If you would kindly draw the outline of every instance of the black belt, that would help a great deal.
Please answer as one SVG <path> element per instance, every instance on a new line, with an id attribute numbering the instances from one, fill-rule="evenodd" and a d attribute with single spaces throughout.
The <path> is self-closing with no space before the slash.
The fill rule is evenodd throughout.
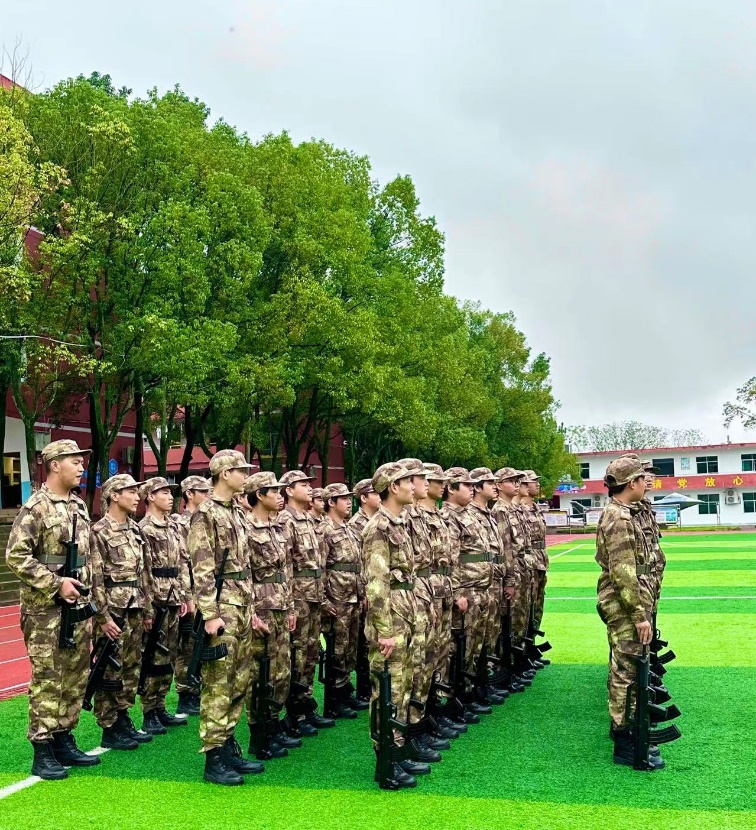
<path id="1" fill-rule="evenodd" d="M 274 574 L 275 575 L 260 579 L 253 578 L 253 582 L 256 584 L 282 584 L 286 582 L 285 576 L 281 573 Z"/>
<path id="2" fill-rule="evenodd" d="M 320 578 L 322 571 L 319 567 L 314 569 L 299 569 L 294 572 L 295 577 Z"/>
<path id="3" fill-rule="evenodd" d="M 326 566 L 328 571 L 356 573 L 361 573 L 361 565 L 356 563 L 335 563 Z"/>
<path id="4" fill-rule="evenodd" d="M 425 567 L 415 571 L 415 576 L 420 578 L 424 578 L 429 577 L 431 572 L 429 567 Z"/>
<path id="5" fill-rule="evenodd" d="M 152 569 L 152 576 L 162 578 L 175 578 L 179 576 L 179 571 L 178 567 L 159 567 Z"/>
<path id="6" fill-rule="evenodd" d="M 464 553 L 459 556 L 459 562 L 463 564 L 485 562 L 487 563 L 491 561 L 491 555 L 488 551 L 484 553 Z"/>
<path id="7" fill-rule="evenodd" d="M 115 581 L 109 577 L 105 577 L 104 583 L 106 588 L 129 587 L 135 587 L 139 584 L 137 579 L 122 581 Z"/>
<path id="8" fill-rule="evenodd" d="M 250 578 L 251 574 L 250 569 L 246 568 L 240 571 L 234 572 L 227 572 L 223 574 L 223 581 L 246 580 Z"/>
<path id="9" fill-rule="evenodd" d="M 442 566 L 437 568 L 431 568 L 431 574 L 435 575 L 439 575 L 448 576 L 451 574 L 451 568 L 448 566 Z"/>
<path id="10" fill-rule="evenodd" d="M 402 590 L 413 591 L 415 588 L 415 582 L 409 582 L 391 581 L 390 586 L 390 590 Z"/>

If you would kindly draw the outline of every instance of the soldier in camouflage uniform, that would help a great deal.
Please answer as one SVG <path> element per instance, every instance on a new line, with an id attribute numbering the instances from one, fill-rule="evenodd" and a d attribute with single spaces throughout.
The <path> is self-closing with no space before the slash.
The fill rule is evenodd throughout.
<path id="1" fill-rule="evenodd" d="M 152 740 L 151 735 L 135 729 L 128 711 L 135 703 L 141 664 L 141 649 L 143 633 L 151 629 L 153 618 L 149 561 L 145 551 L 145 540 L 134 518 L 139 504 L 138 483 L 129 474 L 119 474 L 107 480 L 102 487 L 102 499 L 107 508 L 105 515 L 92 526 L 92 543 L 93 598 L 98 609 L 95 626 L 95 637 L 118 641 L 118 659 L 122 667 L 120 671 L 106 669 L 103 679 L 108 684 L 118 684 L 121 689 L 104 688 L 94 691 L 94 713 L 102 732 L 101 746 L 117 750 L 132 750 Z"/>
<path id="2" fill-rule="evenodd" d="M 535 501 L 540 492 L 539 476 L 532 470 L 525 470 L 523 480 L 527 487 L 527 495 L 521 497 L 520 502 L 528 521 L 531 550 L 535 561 L 534 574 L 534 593 L 533 597 L 536 628 L 540 628 L 543 616 L 546 584 L 549 559 L 546 549 L 546 525 L 541 509 Z M 543 664 L 549 663 L 544 659 Z"/>
<path id="3" fill-rule="evenodd" d="M 358 503 L 358 509 L 349 521 L 349 525 L 362 551 L 362 534 L 368 522 L 380 507 L 380 497 L 372 488 L 372 479 L 363 479 L 354 486 L 354 496 Z M 358 637 L 358 649 L 356 675 L 357 685 L 357 699 L 368 704 L 372 693 L 372 681 L 370 675 L 368 648 L 365 632 L 365 625 L 367 604 L 365 600 L 361 606 Z M 362 592 L 364 596 L 364 560 L 362 560 L 363 568 L 362 585 Z"/>
<path id="4" fill-rule="evenodd" d="M 319 659 L 320 647 L 321 613 L 334 613 L 333 607 L 324 594 L 322 577 L 324 562 L 320 544 L 315 529 L 315 522 L 308 512 L 311 502 L 312 487 L 310 483 L 313 479 L 300 470 L 290 470 L 281 477 L 286 505 L 278 517 L 284 536 L 289 564 L 293 572 L 292 586 L 297 623 L 292 642 L 296 648 L 296 666 L 302 683 L 308 687 L 308 692 L 287 704 L 287 729 L 292 737 L 316 735 L 319 728 L 330 728 L 336 724 L 332 718 L 321 717 L 317 711 L 317 704 L 312 695 L 315 673 Z"/>
<path id="5" fill-rule="evenodd" d="M 309 512 L 316 524 L 316 526 L 320 526 L 323 522 L 325 518 L 325 513 L 324 488 L 313 488 L 312 493 L 312 501 Z"/>
<path id="6" fill-rule="evenodd" d="M 228 656 L 203 664 L 199 730 L 205 761 L 204 780 L 223 785 L 243 784 L 243 774 L 263 772 L 262 764 L 244 759 L 234 734 L 248 690 L 250 673 L 252 630 L 266 630 L 266 626 L 254 616 L 245 516 L 235 500 L 235 495 L 242 492 L 250 467 L 241 453 L 234 450 L 221 450 L 212 457 L 209 464 L 213 482 L 213 495 L 203 502 L 192 516 L 188 538 L 188 547 L 194 574 L 196 604 L 204 619 L 204 629 L 211 647 L 226 644 Z M 223 579 L 219 598 L 216 587 L 216 580 L 223 565 Z"/>
<path id="7" fill-rule="evenodd" d="M 509 607 L 513 644 L 518 650 L 514 663 L 514 677 L 509 691 L 520 691 L 531 685 L 534 672 L 530 671 L 523 648 L 523 639 L 527 631 L 531 574 L 526 557 L 531 557 L 528 552 L 526 531 L 523 526 L 521 514 L 515 507 L 514 499 L 519 490 L 522 473 L 508 466 L 495 471 L 498 498 L 492 510 L 501 538 L 508 570 L 512 568 L 514 575 L 514 585 L 505 587 L 504 592 L 505 601 Z"/>
<path id="8" fill-rule="evenodd" d="M 474 482 L 465 468 L 453 467 L 444 472 L 450 478 L 444 493 L 443 515 L 449 529 L 451 542 L 457 564 L 452 571 L 452 582 L 456 607 L 453 613 L 453 629 L 462 629 L 462 617 L 463 613 L 466 650 L 466 670 L 471 673 L 475 671 L 482 652 L 487 628 L 490 599 L 490 590 L 493 568 L 488 538 L 484 536 L 476 519 L 470 510 L 474 492 Z M 467 710 L 474 715 L 491 714 L 491 707 L 487 704 L 474 700 L 468 702 Z"/>
<path id="9" fill-rule="evenodd" d="M 179 634 L 174 674 L 176 689 L 179 698 L 177 714 L 198 715 L 200 702 L 199 689 L 188 682 L 186 674 L 192 653 L 193 643 L 190 635 L 191 627 L 184 624 L 191 621 L 191 616 L 194 612 L 194 582 L 191 561 L 188 554 L 187 541 L 191 516 L 209 495 L 212 489 L 210 482 L 201 476 L 186 477 L 181 483 L 182 496 L 186 506 L 181 514 L 175 514 L 171 517 L 180 533 L 182 545 L 181 560 L 185 562 L 190 584 L 190 600 L 188 604 L 187 615 L 180 621 Z"/>
<path id="10" fill-rule="evenodd" d="M 350 680 L 351 672 L 356 669 L 360 611 L 364 604 L 364 581 L 362 573 L 361 547 L 352 529 L 346 523 L 350 516 L 352 504 L 352 493 L 345 484 L 337 483 L 324 487 L 325 519 L 318 530 L 325 554 L 325 593 L 336 611 L 336 616 L 323 615 L 322 626 L 333 625 L 335 637 L 335 652 L 338 671 L 335 681 L 335 705 L 326 715 L 336 718 L 357 718 L 357 711 L 366 709 L 368 704 L 356 698 Z"/>
<path id="11" fill-rule="evenodd" d="M 70 492 L 80 484 L 84 468 L 84 456 L 91 451 L 79 449 L 74 441 L 63 440 L 50 443 L 41 453 L 47 472 L 47 481 L 25 504 L 15 518 L 6 549 L 7 566 L 21 582 L 20 600 L 21 626 L 31 667 L 31 680 L 29 688 L 29 727 L 27 736 L 34 750 L 32 773 L 46 780 L 59 780 L 69 776 L 64 766 L 88 766 L 100 763 L 100 757 L 87 755 L 78 749 L 72 732 L 78 724 L 89 664 L 90 626 L 85 620 L 74 626 L 74 649 L 60 649 L 61 607 L 56 603 L 65 602 L 83 609 L 78 587 L 90 585 L 91 573 L 89 557 L 90 534 L 86 504 Z M 64 542 L 71 541 L 73 516 L 77 516 L 77 540 L 79 547 L 79 580 L 60 576 L 65 561 Z"/>
<path id="12" fill-rule="evenodd" d="M 368 523 L 363 533 L 363 558 L 365 563 L 368 606 L 365 633 L 369 642 L 371 671 L 381 672 L 387 662 L 391 678 L 391 695 L 399 720 L 406 720 L 413 680 L 412 644 L 416 611 L 414 558 L 410 539 L 406 528 L 404 508 L 413 502 L 414 492 L 411 471 L 394 461 L 379 467 L 372 480 L 373 488 L 381 497 L 381 506 Z M 416 787 L 415 775 L 429 773 L 431 766 L 404 759 L 394 765 L 394 778 L 401 787 Z M 395 730 L 394 742 L 401 746 L 405 739 L 401 730 Z M 374 683 L 373 699 L 378 698 L 378 686 Z"/>
<path id="13" fill-rule="evenodd" d="M 611 497 L 597 525 L 596 560 L 601 568 L 597 589 L 597 612 L 606 626 L 610 650 L 609 679 L 609 710 L 614 741 L 614 763 L 633 765 L 632 727 L 635 703 L 636 658 L 641 655 L 643 646 L 651 642 L 653 632 L 651 622 L 654 599 L 650 571 L 650 552 L 645 534 L 638 520 L 639 504 L 645 493 L 644 465 L 636 458 L 623 457 L 610 463 L 603 478 Z M 649 759 L 656 769 L 665 765 L 658 754 L 652 754 Z"/>
<path id="14" fill-rule="evenodd" d="M 249 563 L 252 577 L 255 612 L 268 628 L 268 653 L 270 660 L 270 682 L 273 688 L 273 697 L 277 704 L 267 723 L 260 723 L 253 701 L 254 685 L 259 674 L 258 662 L 263 653 L 264 641 L 261 635 L 253 637 L 253 660 L 247 704 L 247 711 L 251 740 L 249 754 L 255 752 L 256 739 L 263 729 L 270 737 L 269 748 L 255 754 L 261 760 L 288 756 L 288 749 L 302 746 L 301 739 L 288 737 L 279 716 L 287 698 L 290 680 L 290 634 L 296 629 L 296 618 L 291 587 L 291 574 L 287 561 L 284 537 L 277 522 L 279 492 L 282 486 L 273 472 L 261 471 L 248 477 L 244 485 Z"/>
<path id="15" fill-rule="evenodd" d="M 144 717 L 143 729 L 150 734 L 164 734 L 169 726 L 188 725 L 186 714 L 172 715 L 166 711 L 166 700 L 173 678 L 173 669 L 178 651 L 179 619 L 193 612 L 190 577 L 185 545 L 178 525 L 171 517 L 174 498 L 173 491 L 178 485 L 171 485 L 164 477 L 154 477 L 147 480 L 138 491 L 146 506 L 146 513 L 139 526 L 147 543 L 146 551 L 149 561 L 153 610 L 166 609 L 162 627 L 164 635 L 162 644 L 168 651 L 156 650 L 153 661 L 154 666 L 167 666 L 170 670 L 167 674 L 148 675 L 140 701 Z"/>

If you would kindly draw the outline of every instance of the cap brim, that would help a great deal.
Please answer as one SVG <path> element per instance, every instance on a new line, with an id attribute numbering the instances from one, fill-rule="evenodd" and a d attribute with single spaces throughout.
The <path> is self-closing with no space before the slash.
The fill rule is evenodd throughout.
<path id="1" fill-rule="evenodd" d="M 645 473 L 650 473 L 656 475 L 660 475 L 660 468 L 653 466 L 648 466 L 643 468 Z"/>
<path id="2" fill-rule="evenodd" d="M 76 451 L 70 451 L 58 453 L 47 460 L 51 461 L 59 458 L 73 456 L 84 455 L 88 455 L 92 453 L 92 449 L 80 449 Z"/>

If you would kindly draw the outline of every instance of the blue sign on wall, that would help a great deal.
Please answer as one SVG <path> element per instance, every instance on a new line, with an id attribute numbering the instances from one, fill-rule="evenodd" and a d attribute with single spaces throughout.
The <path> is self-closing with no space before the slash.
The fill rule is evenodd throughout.
<path id="1" fill-rule="evenodd" d="M 115 476 L 118 472 L 118 462 L 114 459 L 110 459 L 108 463 L 108 469 L 110 476 Z"/>

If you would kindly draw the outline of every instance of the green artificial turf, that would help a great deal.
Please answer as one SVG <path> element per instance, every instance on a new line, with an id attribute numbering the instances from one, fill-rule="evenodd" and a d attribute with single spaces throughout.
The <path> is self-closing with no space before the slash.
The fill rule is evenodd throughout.
<path id="1" fill-rule="evenodd" d="M 751 733 L 756 714 L 753 690 L 756 685 L 756 600 L 737 599 L 737 594 L 750 594 L 756 547 L 754 535 L 727 536 L 727 550 L 717 550 L 710 534 L 702 537 L 678 537 L 669 545 L 665 595 L 690 598 L 662 601 L 658 623 L 678 656 L 664 678 L 684 716 L 677 720 L 684 738 L 662 748 L 668 767 L 660 773 L 640 773 L 612 764 L 606 707 L 606 633 L 595 612 L 596 567 L 583 571 L 592 543 L 564 544 L 550 552 L 569 551 L 553 560 L 544 624 L 551 644 L 553 665 L 538 674 L 532 689 L 510 699 L 456 742 L 414 792 L 381 793 L 372 782 L 373 763 L 366 714 L 306 741 L 286 759 L 267 763 L 265 775 L 248 778 L 244 787 L 225 789 L 202 783 L 196 719 L 132 753 L 107 752 L 98 768 L 73 771 L 66 782 L 38 784 L 0 801 L 0 830 L 104 828 L 146 830 L 169 826 L 215 830 L 246 828 L 269 830 L 309 828 L 422 828 L 599 830 L 650 827 L 665 830 L 756 828 L 756 744 Z M 27 777 L 31 751 L 25 739 L 26 699 L 20 697 L 0 704 L 0 787 Z M 80 746 L 97 745 L 100 732 L 87 712 L 77 733 Z M 249 738 L 242 723 L 236 735 L 245 750 Z M 728 596 L 723 600 L 695 599 L 701 596 Z"/>

